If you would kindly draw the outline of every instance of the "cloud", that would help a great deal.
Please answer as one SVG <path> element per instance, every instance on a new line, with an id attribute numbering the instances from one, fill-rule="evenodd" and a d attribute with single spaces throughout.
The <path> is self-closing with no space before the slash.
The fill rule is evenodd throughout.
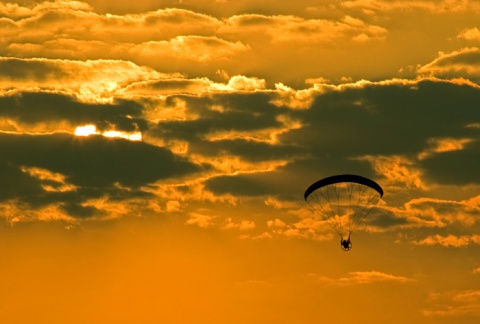
<path id="1" fill-rule="evenodd" d="M 480 290 L 462 290 L 460 291 L 452 291 L 440 293 L 435 293 L 430 296 L 430 301 L 434 304 L 428 309 L 423 309 L 423 315 L 429 317 L 454 317 L 473 316 L 475 317 L 480 316 Z"/>
<path id="2" fill-rule="evenodd" d="M 418 245 L 440 245 L 446 247 L 462 247 L 474 244 L 480 244 L 480 235 L 466 235 L 458 236 L 450 234 L 446 236 L 442 236 L 437 234 L 438 235 L 429 236 L 422 240 L 412 242 Z"/>
<path id="3" fill-rule="evenodd" d="M 360 161 L 368 161 L 376 172 L 377 174 L 381 174 L 390 185 L 395 184 L 412 188 L 421 188 L 425 186 L 422 179 L 422 173 L 418 167 L 415 167 L 415 162 L 401 155 L 391 155 L 389 156 L 363 156 L 356 158 Z"/>
<path id="4" fill-rule="evenodd" d="M 469 28 L 465 29 L 457 35 L 457 38 L 469 41 L 480 41 L 480 29 L 475 27 L 476 28 Z"/>
<path id="5" fill-rule="evenodd" d="M 469 199 L 458 201 L 445 200 L 429 198 L 421 198 L 413 199 L 406 204 L 407 209 L 415 210 L 424 217 L 430 217 L 433 219 L 439 220 L 448 224 L 459 223 L 465 226 L 473 226 L 476 222 L 478 213 L 480 210 L 480 196 L 476 196 Z"/>
<path id="6" fill-rule="evenodd" d="M 478 89 L 470 85 L 435 79 L 415 80 L 390 80 L 382 82 L 360 82 L 338 86 L 323 86 L 314 92 L 314 99 L 308 109 L 292 109 L 271 111 L 269 105 L 265 105 L 265 98 L 277 95 L 273 92 L 250 94 L 243 96 L 244 102 L 256 102 L 255 106 L 264 105 L 261 116 L 273 121 L 272 113 L 277 114 L 281 113 L 298 122 L 299 127 L 292 127 L 279 135 L 277 141 L 268 143 L 257 157 L 265 157 L 265 153 L 288 147 L 293 154 L 288 157 L 287 164 L 265 172 L 219 176 L 206 181 L 206 188 L 218 194 L 223 193 L 253 196 L 286 194 L 293 191 L 302 192 L 309 183 L 308 174 L 318 174 L 322 170 L 318 177 L 341 173 L 359 173 L 377 179 L 386 186 L 387 190 L 398 193 L 406 186 L 419 191 L 428 190 L 435 184 L 462 185 L 480 183 L 473 172 L 478 150 L 478 134 L 472 125 L 480 118 L 476 104 L 480 99 Z M 204 121 L 199 120 L 191 123 L 189 130 L 193 130 Z M 210 141 L 202 144 L 211 147 L 220 143 Z M 262 130 L 270 126 L 257 124 Z M 243 158 L 250 159 L 246 149 Z M 170 125 L 163 125 L 164 130 L 170 129 Z M 281 105 L 281 109 L 290 107 Z M 226 146 L 224 150 L 232 150 Z M 254 147 L 250 141 L 249 146 Z"/>
<path id="7" fill-rule="evenodd" d="M 39 57 L 55 59 L 90 60 L 114 59 L 134 62 L 138 64 L 147 65 L 175 72 L 182 68 L 195 69 L 196 64 L 219 63 L 249 51 L 249 47 L 239 41 L 228 41 L 216 33 L 219 27 L 225 25 L 222 21 L 210 16 L 182 9 L 172 8 L 133 14 L 116 15 L 95 13 L 91 7 L 85 3 L 62 1 L 40 3 L 33 6 L 18 6 L 0 8 L 10 18 L 4 18 L 4 27 L 0 31 L 0 55 L 30 58 Z"/>
<path id="8" fill-rule="evenodd" d="M 419 75 L 424 76 L 428 75 L 446 79 L 457 78 L 465 78 L 477 83 L 480 84 L 480 49 L 476 47 L 470 47 L 447 53 L 439 52 L 438 57 L 431 62 L 422 66 L 418 67 L 417 72 Z"/>
<path id="9" fill-rule="evenodd" d="M 477 216 L 479 212 L 479 197 L 475 196 L 469 199 L 454 201 L 456 200 L 449 200 L 429 198 L 414 198 L 409 200 L 399 207 L 389 206 L 384 203 L 374 207 L 360 227 L 361 229 L 372 232 L 376 232 L 393 231 L 402 229 L 425 228 L 445 228 L 450 225 L 459 225 L 465 228 L 473 228 L 477 222 Z M 415 244 L 424 245 L 432 245 L 437 244 L 448 245 L 463 244 L 475 242 L 475 238 L 470 236 L 460 237 L 452 236 L 445 238 L 439 235 L 434 235 L 420 241 L 415 241 Z M 391 195 L 396 195 L 392 191 Z"/>
<path id="10" fill-rule="evenodd" d="M 242 231 L 254 229 L 256 226 L 255 221 L 243 220 L 239 222 L 234 222 L 232 218 L 228 217 L 229 218 L 226 218 L 222 227 L 224 229 L 237 229 Z"/>
<path id="11" fill-rule="evenodd" d="M 101 5 L 77 2 L 57 1 L 28 5 L 4 6 L 3 11 L 5 16 L 0 23 L 0 55 L 28 58 L 40 57 L 55 59 L 88 60 L 110 59 L 128 61 L 141 65 L 147 65 L 163 72 L 172 73 L 181 71 L 190 75 L 216 77 L 214 71 L 224 70 L 231 74 L 245 74 L 255 70 L 269 70 L 290 59 L 292 49 L 288 44 L 297 43 L 296 53 L 303 57 L 310 57 L 310 51 L 300 50 L 310 48 L 312 43 L 325 44 L 331 47 L 351 45 L 351 41 L 360 44 L 385 40 L 388 33 L 386 28 L 346 15 L 339 19 L 310 19 L 292 15 L 269 15 L 243 14 L 218 18 L 192 10 L 199 10 L 199 6 L 192 6 L 191 10 L 172 8 L 128 14 L 122 13 L 112 14 L 95 12 Z M 273 46 L 276 53 L 275 58 L 269 55 Z M 179 2 L 171 5 L 183 6 Z M 205 8 L 208 13 L 210 8 Z"/>
<path id="12" fill-rule="evenodd" d="M 466 148 L 466 144 L 469 144 L 475 140 L 471 138 L 458 138 L 460 139 L 452 138 L 432 138 L 428 140 L 431 147 L 420 153 L 418 157 L 421 160 L 435 154 L 435 153 L 439 153 L 462 150 Z"/>
<path id="13" fill-rule="evenodd" d="M 377 271 L 365 271 L 363 272 L 350 272 L 347 277 L 333 278 L 323 276 L 315 275 L 314 274 L 314 278 L 319 281 L 325 283 L 332 285 L 344 286 L 357 285 L 370 284 L 384 282 L 389 282 L 406 283 L 414 281 L 414 280 L 407 277 L 399 276 L 392 275 Z"/>
<path id="14" fill-rule="evenodd" d="M 36 3 L 31 6 L 26 6 L 10 2 L 0 4 L 0 12 L 2 16 L 7 17 L 11 19 L 23 19 L 42 12 L 46 10 L 54 10 L 59 9 L 70 10 L 87 11 L 91 11 L 92 7 L 88 4 L 84 2 L 78 1 L 67 1 L 57 0 L 55 1 L 45 1 L 40 3 Z"/>
<path id="15" fill-rule="evenodd" d="M 240 76 L 234 76 L 230 78 L 226 89 L 236 90 L 241 91 L 252 91 L 264 89 L 266 84 L 265 80 L 253 77 L 248 77 L 238 75 Z"/>
<path id="16" fill-rule="evenodd" d="M 476 156 L 480 147 L 480 142 L 477 137 L 474 141 L 470 141 L 465 146 L 463 150 L 452 150 L 443 152 L 430 156 L 421 160 L 419 165 L 424 170 L 424 175 L 438 183 L 462 185 L 475 184 L 479 183 L 480 177 L 478 177 L 476 173 L 471 171 L 476 168 L 477 164 Z"/>
<path id="17" fill-rule="evenodd" d="M 154 41 L 148 41 L 141 43 L 112 43 L 101 40 L 79 40 L 71 38 L 66 38 L 46 41 L 40 45 L 29 43 L 12 43 L 8 46 L 8 50 L 5 54 L 11 56 L 22 56 L 73 59 L 104 59 L 113 58 L 135 62 L 139 64 L 148 65 L 165 70 L 170 70 L 165 62 L 175 63 L 178 68 L 188 67 L 187 63 L 204 63 L 226 61 L 249 50 L 248 46 L 240 42 L 230 42 L 214 36 L 206 36 L 188 35 L 186 36 L 177 36 L 166 40 Z M 82 48 L 82 53 L 75 52 L 74 48 Z"/>
<path id="18" fill-rule="evenodd" d="M 378 0 L 353 0 L 351 1 L 341 1 L 341 6 L 350 9 L 357 9 L 362 10 L 367 13 L 372 12 L 382 12 L 403 11 L 407 12 L 413 10 L 420 10 L 438 14 L 449 12 L 464 12 L 470 10 L 474 10 L 478 8 L 478 4 L 470 2 L 466 0 L 457 1 L 445 0 L 437 0 L 433 1 L 417 0 L 398 1 Z"/>
<path id="19" fill-rule="evenodd" d="M 0 90 L 0 129 L 13 135 L 23 133 L 53 135 L 61 132 L 66 136 L 80 126 L 93 125 L 99 133 L 115 131 L 125 134 L 140 134 L 143 141 L 138 147 L 155 147 L 164 152 L 175 152 L 174 161 L 182 161 L 179 176 L 192 174 L 193 170 L 202 170 L 202 176 L 192 186 L 191 196 L 198 200 L 230 202 L 243 197 L 258 198 L 273 197 L 289 207 L 282 211 L 285 215 L 297 207 L 287 204 L 297 198 L 309 184 L 320 177 L 343 172 L 359 173 L 382 182 L 391 194 L 390 209 L 384 209 L 390 217 L 367 224 L 371 230 L 425 226 L 444 226 L 450 222 L 470 223 L 469 212 L 461 212 L 463 219 L 449 220 L 434 208 L 436 214 L 418 206 L 407 208 L 399 197 L 404 186 L 420 193 L 438 185 L 474 185 L 480 182 L 472 173 L 478 148 L 478 87 L 470 83 L 429 78 L 413 80 L 393 79 L 375 82 L 363 81 L 334 85 L 321 78 L 311 83 L 309 88 L 300 90 L 278 83 L 272 89 L 265 78 L 237 74 L 219 83 L 206 78 L 189 78 L 180 74 L 168 74 L 124 60 L 71 60 L 3 57 L 0 62 L 6 68 L 1 70 L 0 77 L 13 87 Z M 38 192 L 54 188 L 84 187 L 61 169 L 52 169 L 50 165 L 24 164 L 20 176 L 30 179 Z M 319 224 L 289 221 L 288 235 L 320 235 L 322 228 Z M 134 185 L 123 178 L 118 183 L 124 187 L 135 188 L 137 194 L 146 194 L 142 186 L 177 176 L 144 178 Z M 31 170 L 40 170 L 65 176 L 64 182 L 35 178 Z M 91 214 L 95 212 L 92 204 L 88 208 L 76 209 L 64 203 L 72 212 Z M 200 35 L 195 40 L 221 42 L 221 38 Z M 160 195 L 163 184 L 158 184 L 148 193 Z M 99 194 L 91 192 L 88 199 L 99 199 Z M 349 20 L 350 25 L 361 25 L 361 21 Z M 179 194 L 180 181 L 172 194 Z M 161 201 L 162 210 L 167 210 L 166 201 Z M 113 175 L 105 186 L 113 186 Z M 465 167 L 455 168 L 459 160 Z M 171 172 L 177 168 L 171 164 Z"/>
<path id="20" fill-rule="evenodd" d="M 215 36 L 178 36 L 167 41 L 151 41 L 134 46 L 128 49 L 130 58 L 139 57 L 138 61 L 151 64 L 155 66 L 154 59 L 166 60 L 173 62 L 180 62 L 186 60 L 193 62 L 203 63 L 224 60 L 235 56 L 249 50 L 248 46 L 240 42 L 230 42 L 219 38 Z"/>
<path id="21" fill-rule="evenodd" d="M 286 227 L 286 223 L 281 220 L 277 218 L 276 219 L 267 221 L 267 226 L 270 228 L 282 228 Z"/>
<path id="22" fill-rule="evenodd" d="M 256 30 L 262 30 L 269 39 L 274 43 L 336 43 L 348 40 L 362 42 L 374 40 L 384 40 L 387 34 L 387 30 L 381 26 L 371 25 L 357 18 L 346 16 L 340 21 L 321 19 L 306 19 L 294 16 L 271 16 L 255 14 L 245 14 L 229 17 L 226 21 L 226 25 L 220 29 L 220 32 L 227 34 L 242 34 Z"/>
<path id="23" fill-rule="evenodd" d="M 159 82 L 184 77 L 178 73 L 170 74 L 160 73 L 148 67 L 140 66 L 128 61 L 112 60 L 89 60 L 85 61 L 57 59 L 0 57 L 0 89 L 4 91 L 1 96 L 3 98 L 16 95 L 21 92 L 28 92 L 25 96 L 31 95 L 35 92 L 45 91 L 44 95 L 53 97 L 56 92 L 60 96 L 72 96 L 77 100 L 87 103 L 112 103 L 116 98 L 130 96 L 122 91 L 130 85 L 153 80 Z"/>
<path id="24" fill-rule="evenodd" d="M 142 188 L 159 180 L 182 176 L 201 171 L 201 168 L 185 159 L 176 156 L 166 149 L 139 142 L 95 136 L 87 137 L 75 137 L 68 134 L 23 135 L 0 133 L 0 148 L 3 153 L 0 159 L 0 180 L 5 184 L 0 191 L 0 201 L 7 204 L 17 201 L 18 212 L 11 210 L 12 218 L 17 218 L 20 211 L 28 207 L 32 210 L 30 214 L 50 208 L 58 208 L 63 210 L 64 218 L 86 218 L 105 214 L 110 201 L 132 201 L 141 197 L 150 197 L 151 193 L 142 190 Z"/>
<path id="25" fill-rule="evenodd" d="M 127 186 L 138 187 L 157 180 L 200 170 L 199 168 L 185 159 L 175 156 L 168 150 L 141 142 L 134 142 L 118 139 L 109 139 L 102 136 L 80 137 L 74 137 L 68 134 L 36 135 L 23 135 L 1 134 L 0 147 L 5 154 L 0 160 L 9 165 L 43 168 L 55 173 L 61 173 L 74 183 L 79 185 L 110 186 L 117 182 Z M 103 177 L 97 177 L 98 172 Z M 124 172 L 128 169 L 132 172 Z"/>
<path id="26" fill-rule="evenodd" d="M 19 29 L 20 33 L 16 34 L 14 39 L 23 40 L 37 36 L 47 36 L 55 39 L 106 40 L 113 42 L 140 43 L 150 39 L 167 39 L 182 35 L 197 35 L 201 36 L 210 35 L 221 24 L 219 20 L 210 16 L 182 9 L 170 8 L 134 14 L 115 15 L 109 14 L 98 14 L 94 12 L 93 8 L 84 3 L 72 1 L 39 2 L 35 7 L 17 6 L 17 11 L 24 12 L 23 16 L 10 15 L 9 17 Z M 6 35 L 12 36 L 11 31 L 7 29 Z"/>
<path id="27" fill-rule="evenodd" d="M 145 121 L 141 118 L 143 107 L 134 101 L 120 100 L 110 103 L 93 103 L 78 101 L 74 95 L 45 91 L 13 92 L 7 92 L 4 96 L 0 96 L 0 115 L 4 118 L 2 130 L 18 132 L 34 132 L 43 133 L 63 131 L 73 133 L 76 127 L 90 124 L 95 126 L 99 130 L 104 131 L 113 130 L 130 132 L 145 128 Z"/>
<path id="28" fill-rule="evenodd" d="M 78 62 L 50 60 L 14 60 L 26 71 L 30 63 L 41 63 L 46 75 L 52 71 L 60 75 L 70 67 L 80 69 L 88 65 L 100 69 L 98 73 L 84 77 L 85 83 L 91 78 L 113 68 L 133 68 L 130 76 L 118 75 L 119 88 L 114 92 L 116 97 L 131 98 L 101 103 L 78 101 L 76 97 L 59 92 L 5 92 L 1 100 L 4 130 L 18 132 L 25 130 L 43 132 L 67 131 L 73 133 L 78 126 L 93 125 L 100 131 L 140 132 L 144 140 L 152 144 L 170 147 L 180 154 L 189 155 L 201 163 L 210 163 L 219 170 L 228 171 L 221 165 L 230 165 L 230 172 L 251 170 L 257 173 L 255 177 L 238 173 L 236 177 L 210 179 L 206 186 L 218 193 L 217 188 L 226 189 L 238 179 L 247 177 L 255 188 L 263 188 L 254 184 L 262 171 L 275 171 L 271 178 L 292 173 L 302 163 L 326 167 L 329 162 L 324 153 L 341 158 L 345 168 L 357 168 L 362 174 L 381 175 L 384 183 L 391 187 L 405 185 L 424 190 L 432 183 L 461 184 L 466 180 L 475 184 L 476 178 L 467 172 L 470 168 L 455 168 L 453 162 L 464 156 L 465 163 L 473 163 L 477 142 L 474 124 L 480 119 L 474 108 L 479 93 L 473 86 L 438 80 L 392 80 L 381 82 L 360 82 L 336 86 L 323 84 L 314 86 L 309 93 L 311 103 L 300 110 L 292 101 L 277 102 L 284 89 L 267 90 L 263 79 L 241 76 L 232 77 L 223 87 L 207 79 L 169 78 L 151 69 L 139 67 L 129 62 L 113 61 Z M 179 89 L 191 86 L 189 95 L 174 94 L 161 97 L 148 97 L 159 83 L 166 89 L 173 85 Z M 390 127 L 394 121 L 410 127 Z M 431 124 L 432 111 L 435 111 L 436 124 Z M 279 190 L 273 187 L 274 191 L 263 190 L 264 194 L 275 193 Z M 22 75 L 22 71 L 16 79 L 23 80 Z M 464 103 L 457 107 L 458 99 Z M 453 163 L 443 163 L 450 158 Z M 32 110 L 33 101 L 37 108 Z"/>
<path id="29" fill-rule="evenodd" d="M 433 230 L 450 226 L 460 226 L 464 228 L 472 228 L 476 225 L 478 212 L 478 196 L 464 201 L 455 201 L 427 198 L 417 198 L 409 200 L 401 206 L 394 206 L 391 199 L 388 204 L 384 200 L 372 207 L 368 214 L 358 227 L 357 231 L 362 231 L 376 233 L 411 230 L 421 228 L 425 228 Z M 299 208 L 309 209 L 307 206 L 296 206 L 289 209 L 290 213 L 297 216 L 301 221 L 295 220 L 289 222 L 289 226 L 300 228 L 313 233 L 323 233 L 330 230 L 328 223 L 324 221 L 324 215 L 322 211 L 311 211 L 310 214 L 306 213 L 293 212 Z M 438 235 L 421 241 L 415 241 L 414 243 L 419 245 L 428 244 L 432 245 L 443 242 L 439 240 L 435 241 L 435 238 L 442 238 Z M 457 241 L 464 243 L 476 242 L 474 237 L 465 237 Z M 399 194 L 391 191 L 390 195 L 395 196 Z"/>
<path id="30" fill-rule="evenodd" d="M 193 213 L 189 213 L 189 218 L 186 220 L 185 224 L 190 225 L 195 225 L 202 228 L 206 228 L 210 227 L 214 225 L 213 221 L 216 217 L 217 216 L 207 215 L 201 213 L 191 212 Z"/>
<path id="31" fill-rule="evenodd" d="M 376 232 L 395 231 L 401 229 L 421 227 L 425 226 L 430 228 L 433 224 L 420 219 L 414 214 L 401 212 L 384 207 L 373 207 L 368 215 L 359 226 L 359 230 L 363 230 L 369 232 Z"/>
<path id="32" fill-rule="evenodd" d="M 425 79 L 416 81 L 392 80 L 377 83 L 361 82 L 334 87 L 324 87 L 316 96 L 309 110 L 296 111 L 291 114 L 306 125 L 298 131 L 288 133 L 281 139 L 300 142 L 304 144 L 321 146 L 323 151 L 332 153 L 341 151 L 350 152 L 350 157 L 379 153 L 385 156 L 399 154 L 406 156 L 424 149 L 426 139 L 434 137 L 448 137 L 441 134 L 471 134 L 464 126 L 470 123 L 468 119 L 478 119 L 472 103 L 478 95 L 476 87 L 458 86 L 453 83 Z M 453 106 L 464 111 L 466 118 L 455 116 Z M 437 123 L 431 124 L 431 120 L 433 111 Z M 457 120 L 458 127 L 453 126 L 451 120 Z M 464 102 L 462 106 L 458 107 L 458 101 Z M 441 110 L 434 107 L 446 107 Z M 335 124 L 342 127 L 331 127 Z M 465 90 L 465 95 L 459 94 Z M 421 102 L 429 103 L 423 106 Z"/>

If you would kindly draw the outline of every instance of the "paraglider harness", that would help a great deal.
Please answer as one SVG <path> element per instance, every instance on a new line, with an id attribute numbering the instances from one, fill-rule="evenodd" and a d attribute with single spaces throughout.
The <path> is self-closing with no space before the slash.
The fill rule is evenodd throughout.
<path id="1" fill-rule="evenodd" d="M 347 251 L 348 251 L 352 248 L 352 244 L 350 240 L 350 235 L 349 233 L 347 240 L 344 240 L 342 235 L 340 241 L 342 250 Z"/>

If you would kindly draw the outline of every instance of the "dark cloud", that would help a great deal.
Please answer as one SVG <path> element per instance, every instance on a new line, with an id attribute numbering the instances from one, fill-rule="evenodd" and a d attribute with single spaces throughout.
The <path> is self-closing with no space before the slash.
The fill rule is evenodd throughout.
<path id="1" fill-rule="evenodd" d="M 279 167 L 273 171 L 242 174 L 227 176 L 219 176 L 206 181 L 206 189 L 218 194 L 222 194 L 229 193 L 238 196 L 260 196 L 267 195 L 280 196 L 285 199 L 297 201 L 303 200 L 303 195 L 305 191 L 311 184 L 320 179 L 335 174 L 341 174 L 348 173 L 361 174 L 367 177 L 374 178 L 375 174 L 365 162 L 339 159 L 335 157 L 323 157 L 325 158 L 298 159 L 283 167 Z"/>
<path id="2" fill-rule="evenodd" d="M 439 57 L 433 61 L 425 65 L 418 68 L 417 71 L 420 75 L 435 75 L 436 77 L 448 79 L 453 78 L 465 78 L 477 83 L 477 85 L 480 81 L 480 49 L 476 47 L 471 47 L 469 48 L 464 48 L 460 50 L 449 53 L 439 53 Z"/>
<path id="3" fill-rule="evenodd" d="M 65 121 L 74 126 L 78 126 L 88 124 L 95 124 L 99 130 L 109 130 L 114 129 L 129 132 L 136 130 L 145 128 L 146 122 L 140 118 L 143 109 L 141 105 L 133 101 L 125 100 L 117 100 L 111 104 L 100 104 L 80 102 L 75 97 L 58 93 L 38 92 L 20 92 L 11 95 L 0 97 L 0 116 L 12 119 L 16 121 L 28 124 L 34 124 Z"/>
<path id="4" fill-rule="evenodd" d="M 51 203 L 60 203 L 63 208 L 73 216 L 85 217 L 94 213 L 95 209 L 80 204 L 88 199 L 106 196 L 114 200 L 149 196 L 139 188 L 159 180 L 180 176 L 200 171 L 200 167 L 176 156 L 166 149 L 139 142 L 107 138 L 101 136 L 77 137 L 65 134 L 41 135 L 22 135 L 0 134 L 0 149 L 2 153 L 0 157 L 0 181 L 3 185 L 0 191 L 0 201 L 16 199 L 34 206 L 40 206 Z M 76 190 L 54 191 L 64 184 L 58 180 L 44 179 L 27 173 L 29 168 L 36 168 L 64 176 L 65 182 L 76 187 Z M 50 186 L 54 190 L 46 190 L 44 186 Z"/>
<path id="5" fill-rule="evenodd" d="M 116 183 L 132 187 L 138 187 L 159 180 L 200 170 L 197 166 L 182 158 L 177 157 L 168 150 L 141 142 L 135 142 L 119 139 L 112 139 L 101 136 L 77 137 L 65 134 L 43 135 L 41 136 L 0 134 L 0 147 L 2 154 L 0 161 L 18 166 L 27 166 L 43 168 L 63 174 L 73 183 L 82 186 L 110 186 Z"/>
<path id="6" fill-rule="evenodd" d="M 265 94 L 248 93 L 246 94 L 232 94 L 231 93 L 214 95 L 209 97 L 197 97 L 177 96 L 169 97 L 165 107 L 171 107 L 175 105 L 175 99 L 185 100 L 189 113 L 198 115 L 199 119 L 187 120 L 183 120 L 163 121 L 155 128 L 150 129 L 151 134 L 162 138 L 179 139 L 191 141 L 193 145 L 200 140 L 206 135 L 217 132 L 240 131 L 252 131 L 263 130 L 269 128 L 283 128 L 283 123 L 276 119 L 278 115 L 282 110 L 269 103 L 270 97 Z M 223 111 L 213 110 L 213 106 L 220 106 Z"/>
<path id="7" fill-rule="evenodd" d="M 55 65 L 50 61 L 32 60 L 28 61 L 24 59 L 10 58 L 0 58 L 0 76 L 3 78 L 7 78 L 11 80 L 24 80 L 42 82 L 52 79 L 62 79 L 68 76 L 70 74 L 61 66 Z"/>
<path id="8" fill-rule="evenodd" d="M 20 197 L 24 197 L 29 200 L 43 192 L 40 181 L 37 179 L 30 176 L 26 173 L 22 172 L 20 168 L 4 160 L 1 164 L 0 171 L 1 186 L 0 187 L 0 199 L 5 200 L 14 199 Z M 4 157 L 7 152 L 2 152 L 2 157 Z"/>
<path id="9" fill-rule="evenodd" d="M 62 209 L 68 214 L 73 217 L 78 218 L 86 218 L 94 216 L 98 216 L 99 214 L 103 214 L 100 210 L 92 206 L 83 206 L 78 203 L 66 202 L 68 203 L 66 203 L 62 205 Z"/>
<path id="10" fill-rule="evenodd" d="M 464 148 L 463 150 L 444 152 L 431 155 L 427 159 L 422 160 L 420 164 L 426 176 L 434 181 L 446 184 L 460 185 L 475 184 L 479 184 L 480 182 L 480 159 L 480 136 L 477 135 L 477 140 Z M 480 129 L 476 129 L 477 133 L 480 133 Z"/>
<path id="11" fill-rule="evenodd" d="M 206 183 L 206 189 L 211 191 L 217 194 L 230 193 L 237 196 L 259 196 L 269 194 L 278 193 L 278 191 L 285 191 L 286 187 L 280 180 L 280 179 L 273 174 L 266 173 L 256 174 L 246 174 L 239 176 L 222 176 L 210 179 Z"/>
<path id="12" fill-rule="evenodd" d="M 393 212 L 385 209 L 373 207 L 366 218 L 362 221 L 362 225 L 382 229 L 387 229 L 392 228 L 403 225 L 409 225 L 409 220 L 404 217 L 400 217 Z"/>
<path id="13" fill-rule="evenodd" d="M 347 88 L 342 91 L 329 92 L 318 96 L 309 110 L 299 112 L 294 114 L 310 126 L 289 132 L 282 137 L 282 141 L 299 143 L 310 147 L 313 154 L 332 153 L 343 154 L 347 157 L 371 154 L 391 155 L 396 154 L 416 154 L 426 147 L 426 140 L 435 137 L 458 137 L 471 135 L 472 131 L 464 126 L 480 121 L 480 113 L 477 107 L 480 100 L 480 91 L 474 87 L 444 82 L 421 81 L 413 85 L 392 84 L 388 85 L 367 85 L 363 87 Z"/>
<path id="14" fill-rule="evenodd" d="M 474 67 L 480 65 L 480 49 L 471 49 L 467 51 L 459 52 L 458 55 L 453 55 L 448 57 L 442 58 L 437 61 L 435 65 L 439 67 L 454 67 L 459 64 L 462 65 L 470 66 Z"/>
<path id="15" fill-rule="evenodd" d="M 476 175 L 480 165 L 478 145 L 470 145 L 467 150 L 436 154 L 422 161 L 417 160 L 418 154 L 427 149 L 432 138 L 478 138 L 478 128 L 465 127 L 472 123 L 480 123 L 480 112 L 477 107 L 480 100 L 480 91 L 474 87 L 447 82 L 420 81 L 415 84 L 373 84 L 325 93 L 317 96 L 310 109 L 290 111 L 288 114 L 293 118 L 301 120 L 305 126 L 288 132 L 279 137 L 281 144 L 295 148 L 298 157 L 290 156 L 292 160 L 289 165 L 271 172 L 218 177 L 207 180 L 207 189 L 217 193 L 228 193 L 251 196 L 276 194 L 287 195 L 289 191 L 302 192 L 307 184 L 308 174 L 317 178 L 340 173 L 357 173 L 374 178 L 378 177 L 367 162 L 355 158 L 366 155 L 379 156 L 399 155 L 408 157 L 417 163 L 416 167 L 426 170 L 426 174 L 432 181 L 451 184 L 480 183 L 480 178 Z M 236 143 L 225 150 L 241 150 L 244 157 L 257 155 L 255 149 L 249 150 Z M 273 152 L 282 146 L 265 145 L 258 156 L 267 157 L 269 151 Z"/>
<path id="16" fill-rule="evenodd" d="M 213 142 L 200 141 L 191 147 L 190 151 L 193 153 L 201 154 L 205 156 L 220 156 L 225 154 L 242 157 L 245 160 L 251 162 L 257 162 L 284 159 L 289 160 L 305 153 L 304 149 L 291 145 L 287 145 L 277 144 L 273 145 L 265 142 L 259 142 L 242 139 L 235 140 L 221 140 Z"/>

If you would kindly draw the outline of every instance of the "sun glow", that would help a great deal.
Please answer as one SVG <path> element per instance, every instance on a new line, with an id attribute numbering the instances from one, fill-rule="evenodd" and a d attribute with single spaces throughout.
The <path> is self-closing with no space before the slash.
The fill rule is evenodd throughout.
<path id="1" fill-rule="evenodd" d="M 122 138 L 127 139 L 133 141 L 140 141 L 142 140 L 142 136 L 140 132 L 129 133 L 125 132 L 113 131 L 107 131 L 101 134 L 106 137 L 118 138 Z"/>
<path id="2" fill-rule="evenodd" d="M 93 125 L 87 125 L 85 126 L 78 126 L 75 130 L 74 135 L 77 136 L 87 136 L 95 134 L 101 134 L 96 131 L 96 127 Z"/>
<path id="3" fill-rule="evenodd" d="M 103 135 L 102 136 L 113 138 L 121 138 L 126 139 L 132 141 L 142 141 L 142 134 L 139 132 L 124 132 L 112 130 L 108 131 L 101 132 L 97 131 L 96 126 L 94 125 L 86 125 L 84 126 L 79 126 L 75 129 L 74 134 L 76 136 Z"/>

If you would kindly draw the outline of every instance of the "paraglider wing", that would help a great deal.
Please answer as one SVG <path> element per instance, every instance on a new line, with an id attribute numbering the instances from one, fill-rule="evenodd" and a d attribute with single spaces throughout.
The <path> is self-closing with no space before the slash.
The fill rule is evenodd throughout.
<path id="1" fill-rule="evenodd" d="M 373 206 L 380 200 L 383 195 L 383 190 L 379 184 L 372 180 L 361 176 L 349 174 L 331 176 L 320 180 L 314 183 L 305 190 L 304 198 L 321 217 L 343 238 L 352 233 L 365 218 Z"/>

